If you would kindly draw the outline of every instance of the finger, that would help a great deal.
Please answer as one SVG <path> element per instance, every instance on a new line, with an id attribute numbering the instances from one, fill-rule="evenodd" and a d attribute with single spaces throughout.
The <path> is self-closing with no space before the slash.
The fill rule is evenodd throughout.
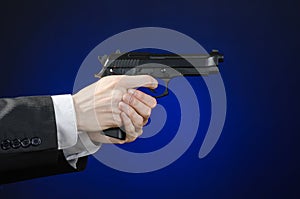
<path id="1" fill-rule="evenodd" d="M 152 77 L 148 75 L 144 75 L 128 76 L 124 75 L 120 81 L 120 84 L 125 87 L 127 88 L 131 88 L 146 87 L 153 89 L 157 88 L 158 84 L 157 80 Z"/>
<path id="2" fill-rule="evenodd" d="M 106 136 L 109 140 L 111 143 L 118 144 L 123 144 L 127 142 L 126 140 L 122 140 L 110 137 Z"/>
<path id="3" fill-rule="evenodd" d="M 126 112 L 126 116 L 128 116 L 135 127 L 140 128 L 144 125 L 143 124 L 144 118 L 137 113 L 134 109 L 135 108 L 133 108 L 127 104 L 123 102 L 120 102 L 119 105 L 120 110 L 124 112 L 125 114 Z"/>
<path id="4" fill-rule="evenodd" d="M 128 89 L 128 93 L 129 93 L 142 102 L 148 106 L 148 107 L 153 108 L 157 105 L 157 102 L 155 98 L 141 91 L 134 89 Z"/>
<path id="5" fill-rule="evenodd" d="M 148 123 L 149 119 L 148 117 L 148 119 L 144 119 L 143 126 L 144 126 Z"/>
<path id="6" fill-rule="evenodd" d="M 123 95 L 123 101 L 127 104 L 129 105 L 138 112 L 138 114 L 142 116 L 143 117 L 143 121 L 148 119 L 150 116 L 151 112 L 151 108 L 136 98 L 134 96 L 127 93 Z"/>
<path id="7" fill-rule="evenodd" d="M 122 118 L 126 134 L 128 134 L 130 136 L 136 137 L 138 136 L 135 131 L 135 128 L 130 119 L 123 111 L 121 114 L 121 118 Z"/>
<path id="8" fill-rule="evenodd" d="M 137 139 L 137 135 L 135 138 L 135 136 L 127 135 L 125 141 L 125 143 L 129 143 L 135 141 Z"/>
<path id="9" fill-rule="evenodd" d="M 138 136 L 132 136 L 128 134 L 126 134 L 126 139 L 124 140 L 122 140 L 106 136 L 109 141 L 108 143 L 119 144 L 129 143 L 134 141 L 136 140 Z"/>
<path id="10" fill-rule="evenodd" d="M 138 136 L 137 137 L 141 136 L 143 132 L 142 126 L 141 128 L 136 128 L 136 132 Z"/>
<path id="11" fill-rule="evenodd" d="M 142 131 L 143 133 L 142 128 L 136 128 L 136 130 L 137 136 L 132 136 L 128 134 L 126 136 L 125 142 L 128 143 L 135 141 L 142 133 Z"/>

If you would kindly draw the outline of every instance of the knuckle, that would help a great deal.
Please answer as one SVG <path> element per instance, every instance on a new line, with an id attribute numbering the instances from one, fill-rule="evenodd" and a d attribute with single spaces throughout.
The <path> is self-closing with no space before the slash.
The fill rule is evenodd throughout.
<path id="1" fill-rule="evenodd" d="M 129 127 L 131 128 L 127 128 L 126 133 L 130 135 L 128 136 L 131 136 L 131 138 L 134 133 L 135 135 L 135 131 L 134 127 Z"/>

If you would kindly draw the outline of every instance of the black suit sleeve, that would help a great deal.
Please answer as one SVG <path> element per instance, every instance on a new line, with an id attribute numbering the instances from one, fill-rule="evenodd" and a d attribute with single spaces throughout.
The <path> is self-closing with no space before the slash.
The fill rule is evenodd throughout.
<path id="1" fill-rule="evenodd" d="M 0 151 L 0 184 L 7 183 L 33 178 L 39 177 L 83 170 L 86 164 L 87 158 L 80 158 L 77 163 L 77 169 L 74 169 L 65 159 L 62 151 L 58 149 L 57 135 L 54 108 L 51 97 L 45 96 L 41 97 L 23 97 L 11 99 L 0 99 L 0 142 L 1 146 Z"/>

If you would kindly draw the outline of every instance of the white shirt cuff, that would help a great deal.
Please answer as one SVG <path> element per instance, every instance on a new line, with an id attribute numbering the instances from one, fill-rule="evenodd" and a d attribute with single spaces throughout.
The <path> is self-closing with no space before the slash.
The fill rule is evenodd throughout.
<path id="1" fill-rule="evenodd" d="M 96 144 L 91 141 L 87 133 L 83 132 L 78 132 L 77 128 L 76 119 L 76 115 L 73 103 L 73 99 L 71 95 L 57 95 L 52 97 L 51 95 L 54 106 L 55 115 L 57 130 L 58 145 L 58 149 L 63 149 L 64 154 L 66 159 L 70 165 L 72 165 L 75 169 L 78 158 L 92 154 L 96 152 L 100 148 L 101 144 Z"/>
<path id="2" fill-rule="evenodd" d="M 59 149 L 64 149 L 73 146 L 77 143 L 77 135 L 78 137 L 77 128 L 75 110 L 74 108 L 72 96 L 70 95 L 54 95 L 56 96 L 52 96 L 51 95 L 54 106 L 56 124 L 57 128 L 58 148 Z"/>
<path id="3" fill-rule="evenodd" d="M 90 139 L 87 133 L 83 132 L 79 132 L 78 136 L 79 138 L 75 146 L 72 147 L 64 150 L 64 154 L 67 160 L 71 160 L 89 155 L 94 153 L 100 148 L 101 144 L 102 143 L 97 144 L 93 143 Z"/>

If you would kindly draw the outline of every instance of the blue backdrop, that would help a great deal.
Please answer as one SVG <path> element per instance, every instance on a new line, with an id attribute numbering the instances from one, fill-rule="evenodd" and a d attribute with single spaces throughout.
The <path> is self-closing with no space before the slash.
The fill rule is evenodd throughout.
<path id="1" fill-rule="evenodd" d="M 130 174 L 117 171 L 107 167 L 90 157 L 86 170 L 82 172 L 55 176 L 0 186 L 1 198 L 105 198 L 162 198 L 166 197 L 179 198 L 299 198 L 299 129 L 298 125 L 299 115 L 299 45 L 299 4 L 294 0 L 280 1 L 216 1 L 186 1 L 1 1 L 0 12 L 1 35 L 0 56 L 1 60 L 0 71 L 0 97 L 6 97 L 71 93 L 76 73 L 87 54 L 100 42 L 115 34 L 128 29 L 147 26 L 156 26 L 174 29 L 190 36 L 203 45 L 207 50 L 217 48 L 225 54 L 225 62 L 221 66 L 221 72 L 227 92 L 228 108 L 224 130 L 216 146 L 206 158 L 200 160 L 197 155 L 205 132 L 200 128 L 196 139 L 186 153 L 173 164 L 159 171 L 143 174 Z M 191 83 L 200 87 L 194 86 L 199 96 L 206 92 L 203 82 L 190 78 Z M 203 126 L 207 128 L 208 119 L 203 118 Z M 167 140 L 156 140 L 158 147 Z M 208 100 L 203 100 L 203 104 L 209 104 Z"/>

